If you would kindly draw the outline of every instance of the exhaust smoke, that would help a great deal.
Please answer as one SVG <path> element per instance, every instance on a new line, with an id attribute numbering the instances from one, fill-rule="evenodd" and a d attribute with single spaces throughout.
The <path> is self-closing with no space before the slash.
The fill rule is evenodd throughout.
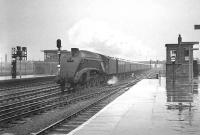
<path id="1" fill-rule="evenodd" d="M 106 82 L 108 83 L 106 84 L 111 85 L 116 84 L 118 82 L 118 78 L 115 76 L 114 76 Z"/>

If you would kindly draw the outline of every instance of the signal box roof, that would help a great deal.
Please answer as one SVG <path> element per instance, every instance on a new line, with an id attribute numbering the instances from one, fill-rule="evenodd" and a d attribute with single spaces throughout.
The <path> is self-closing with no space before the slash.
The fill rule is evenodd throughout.
<path id="1" fill-rule="evenodd" d="M 181 42 L 180 45 L 190 45 L 199 44 L 199 42 Z M 165 44 L 166 48 L 168 46 L 178 46 L 180 44 Z"/>

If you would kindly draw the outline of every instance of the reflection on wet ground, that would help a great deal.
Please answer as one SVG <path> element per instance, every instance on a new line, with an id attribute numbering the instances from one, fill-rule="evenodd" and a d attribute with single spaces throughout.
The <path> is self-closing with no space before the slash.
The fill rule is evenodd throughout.
<path id="1" fill-rule="evenodd" d="M 167 81 L 166 82 L 166 100 L 167 110 L 169 110 L 169 115 L 170 113 L 171 118 L 168 119 L 169 124 L 172 126 L 174 131 L 177 131 L 177 134 L 182 134 L 186 135 L 191 134 L 196 134 L 196 135 L 200 133 L 200 124 L 199 120 L 200 116 L 200 106 L 199 101 L 200 99 L 198 93 L 198 83 L 199 81 L 197 77 L 193 82 L 192 84 L 188 82 L 182 81 L 177 82 L 179 83 L 175 83 Z"/>
<path id="2" fill-rule="evenodd" d="M 197 81 L 198 83 L 198 77 L 196 80 L 195 78 L 193 83 L 189 83 L 189 82 L 183 80 L 183 81 L 178 80 L 180 81 L 177 84 L 177 82 L 175 83 L 171 81 L 166 81 L 166 88 L 167 98 L 167 102 L 177 102 L 179 106 L 182 106 L 183 103 L 187 103 L 191 104 L 193 101 L 193 95 L 198 93 L 198 85 Z"/>
<path id="3" fill-rule="evenodd" d="M 185 84 L 178 84 L 174 85 L 174 86 L 167 82 L 166 81 L 166 86 L 167 98 L 167 102 L 193 102 L 193 85 L 187 84 L 183 83 Z"/>

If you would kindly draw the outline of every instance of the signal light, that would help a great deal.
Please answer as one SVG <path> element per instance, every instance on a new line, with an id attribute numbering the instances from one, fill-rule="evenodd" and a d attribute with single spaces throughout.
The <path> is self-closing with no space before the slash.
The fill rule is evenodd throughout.
<path id="1" fill-rule="evenodd" d="M 60 49 L 61 47 L 61 40 L 59 38 L 57 41 L 57 48 Z"/>
<path id="2" fill-rule="evenodd" d="M 22 51 L 24 51 L 24 52 L 28 49 L 26 47 L 22 47 Z"/>
<path id="3" fill-rule="evenodd" d="M 21 46 L 17 46 L 17 51 L 21 51 Z"/>

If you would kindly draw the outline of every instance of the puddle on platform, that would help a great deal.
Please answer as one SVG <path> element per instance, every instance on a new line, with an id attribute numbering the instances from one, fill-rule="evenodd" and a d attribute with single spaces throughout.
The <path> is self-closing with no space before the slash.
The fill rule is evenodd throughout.
<path id="1" fill-rule="evenodd" d="M 197 135 L 200 133 L 200 121 L 199 123 L 200 115 L 200 106 L 199 101 L 200 99 L 198 94 L 199 80 L 198 78 L 194 79 L 193 83 L 192 84 L 188 82 L 183 81 L 175 82 L 175 83 L 171 81 L 171 82 L 165 80 L 167 79 L 163 78 L 163 80 L 161 83 L 160 87 L 165 87 L 166 102 L 165 100 L 166 106 L 167 116 L 166 118 L 167 122 L 173 131 L 177 134 L 186 135 L 190 134 Z M 162 83 L 165 81 L 164 86 Z"/>

